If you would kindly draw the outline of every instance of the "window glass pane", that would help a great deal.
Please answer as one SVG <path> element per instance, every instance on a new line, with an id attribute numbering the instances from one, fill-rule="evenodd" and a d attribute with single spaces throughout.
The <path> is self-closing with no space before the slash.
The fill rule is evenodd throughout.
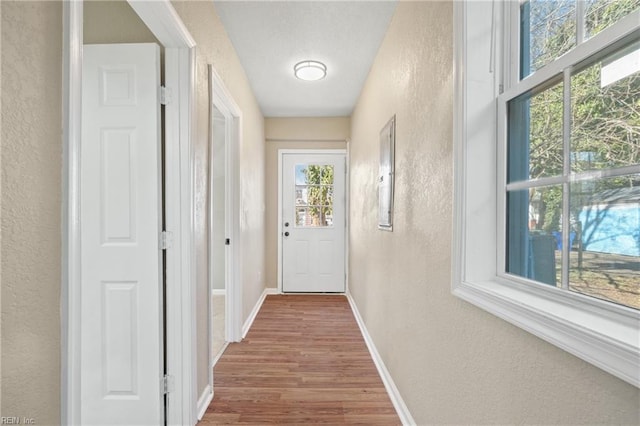
<path id="1" fill-rule="evenodd" d="M 590 37 L 602 31 L 640 7 L 640 0 L 586 0 L 585 11 L 585 39 Z"/>
<path id="2" fill-rule="evenodd" d="M 334 174 L 334 167 L 330 165 L 324 165 L 326 166 L 321 166 L 322 178 L 321 184 L 333 184 Z"/>
<path id="3" fill-rule="evenodd" d="M 558 246 L 558 241 L 561 231 L 562 190 L 560 185 L 507 192 L 507 229 L 506 262 L 507 272 L 554 286 L 559 285 L 561 281 L 561 264 L 560 260 L 561 252 Z"/>
<path id="4" fill-rule="evenodd" d="M 307 186 L 301 185 L 296 185 L 296 197 L 295 195 L 296 203 L 295 201 L 296 206 L 304 206 L 308 204 L 308 193 Z"/>
<path id="5" fill-rule="evenodd" d="M 312 204 L 315 205 L 322 205 L 333 206 L 333 186 L 317 185 L 312 185 L 308 186 L 302 185 L 296 185 L 296 205 L 300 206 L 304 206 Z"/>
<path id="6" fill-rule="evenodd" d="M 307 213 L 307 208 L 303 207 L 296 207 L 295 223 L 296 227 L 298 227 L 305 226 L 307 219 L 308 214 Z"/>
<path id="7" fill-rule="evenodd" d="M 331 202 L 328 198 L 328 187 L 324 186 L 308 186 L 308 204 L 317 205 L 327 205 Z"/>
<path id="8" fill-rule="evenodd" d="M 563 170 L 563 150 L 562 125 L 563 105 L 563 84 L 560 83 L 534 95 L 528 93 L 520 96 L 509 102 L 508 109 L 509 120 L 508 147 L 508 182 L 512 182 L 561 175 Z"/>
<path id="9" fill-rule="evenodd" d="M 573 172 L 633 165 L 640 163 L 640 42 L 630 46 L 572 76 L 571 81 L 572 120 L 571 135 L 571 167 Z"/>
<path id="10" fill-rule="evenodd" d="M 295 181 L 296 185 L 306 185 L 312 184 L 320 185 L 318 184 L 333 185 L 333 165 L 319 165 L 299 164 L 295 166 Z"/>
<path id="11" fill-rule="evenodd" d="M 571 184 L 570 208 L 577 235 L 575 249 L 571 252 L 569 281 L 571 290 L 631 307 L 640 308 L 640 174 L 621 177 L 575 182 Z"/>
<path id="12" fill-rule="evenodd" d="M 521 4 L 521 16 L 520 77 L 524 78 L 576 46 L 576 5 L 575 0 L 529 0 Z"/>
<path id="13" fill-rule="evenodd" d="M 331 165 L 313 165 L 303 164 L 295 166 L 295 180 L 296 181 L 295 192 L 296 217 L 295 222 L 295 227 L 325 227 L 333 225 L 333 197 L 334 167 Z"/>
<path id="14" fill-rule="evenodd" d="M 308 183 L 307 180 L 306 170 L 307 166 L 306 164 L 299 164 L 295 166 L 295 184 L 298 185 L 304 185 Z"/>
<path id="15" fill-rule="evenodd" d="M 329 227 L 333 226 L 333 209 L 329 206 L 309 206 L 307 207 L 296 207 L 296 219 L 295 223 L 296 227 Z"/>

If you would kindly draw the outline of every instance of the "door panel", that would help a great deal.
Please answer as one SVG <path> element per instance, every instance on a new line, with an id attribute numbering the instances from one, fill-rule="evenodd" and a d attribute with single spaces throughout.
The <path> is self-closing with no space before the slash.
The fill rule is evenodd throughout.
<path id="1" fill-rule="evenodd" d="M 345 292 L 345 154 L 283 154 L 282 171 L 282 250 L 283 292 Z"/>
<path id="2" fill-rule="evenodd" d="M 127 45 L 86 45 L 83 49 L 83 111 L 81 161 L 81 271 L 82 277 L 81 308 L 81 424 L 86 425 L 142 425 L 163 423 L 164 412 L 161 379 L 163 372 L 161 251 L 159 245 L 161 226 L 160 109 L 159 99 L 160 71 L 159 47 L 154 44 L 131 44 Z"/>

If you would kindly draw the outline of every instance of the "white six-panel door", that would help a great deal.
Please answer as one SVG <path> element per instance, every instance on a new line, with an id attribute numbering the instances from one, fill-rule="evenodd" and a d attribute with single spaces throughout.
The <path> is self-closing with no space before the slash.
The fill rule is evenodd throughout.
<path id="1" fill-rule="evenodd" d="M 341 153 L 323 154 L 306 154 L 284 153 L 282 159 L 282 185 L 281 189 L 282 211 L 282 292 L 345 292 L 345 155 Z"/>
<path id="2" fill-rule="evenodd" d="M 161 226 L 160 107 L 159 100 L 160 70 L 159 47 L 154 44 L 121 44 L 117 45 L 85 45 L 83 51 L 83 79 L 81 165 L 81 278 L 81 424 L 86 425 L 158 425 L 163 423 L 164 406 L 161 382 L 163 371 L 162 298 L 162 265 L 159 241 Z"/>

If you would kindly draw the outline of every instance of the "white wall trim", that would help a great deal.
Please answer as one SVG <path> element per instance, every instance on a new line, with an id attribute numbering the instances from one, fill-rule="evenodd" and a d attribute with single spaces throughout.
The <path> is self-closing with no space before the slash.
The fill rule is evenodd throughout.
<path id="1" fill-rule="evenodd" d="M 209 385 L 207 385 L 200 396 L 197 403 L 197 418 L 199 422 L 204 415 L 212 400 L 214 395 L 213 388 Z"/>
<path id="2" fill-rule="evenodd" d="M 127 0 L 129 4 L 162 45 L 166 48 L 194 48 L 196 44 L 190 33 L 169 1 L 162 1 L 150 2 L 147 0 Z"/>
<path id="3" fill-rule="evenodd" d="M 359 327 L 372 358 L 389 396 L 394 407 L 403 425 L 408 426 L 417 425 L 408 409 L 381 357 L 377 350 L 373 341 L 367 330 L 364 322 L 350 293 L 347 293 L 346 295 L 357 323 Z"/>
<path id="4" fill-rule="evenodd" d="M 215 366 L 217 363 L 222 357 L 224 353 L 224 352 L 229 345 L 229 342 L 225 342 L 221 349 L 220 350 L 215 356 L 212 361 L 212 367 L 216 367 Z"/>
<path id="5" fill-rule="evenodd" d="M 173 102 L 165 107 L 165 138 L 175 142 L 165 144 L 165 167 L 166 229 L 173 234 L 174 245 L 167 250 L 167 331 L 167 362 L 168 374 L 174 377 L 175 388 L 168 399 L 168 424 L 194 424 L 196 420 L 196 383 L 195 376 L 196 354 L 195 293 L 194 288 L 195 266 L 193 234 L 194 212 L 192 197 L 194 159 L 190 139 L 193 132 L 192 121 L 194 107 L 192 94 L 195 90 L 195 49 L 165 48 L 165 84 L 172 89 Z"/>
<path id="6" fill-rule="evenodd" d="M 345 195 L 346 199 L 345 206 L 345 293 L 349 294 L 350 264 L 350 211 L 351 213 L 350 204 L 350 192 L 351 188 L 350 186 L 351 182 L 350 173 L 350 140 L 346 139 L 345 168 Z"/>
<path id="7" fill-rule="evenodd" d="M 81 286 L 80 201 L 80 161 L 82 105 L 82 56 L 83 34 L 83 3 L 79 1 L 63 2 L 63 138 L 62 237 L 61 322 L 61 424 L 80 424 L 81 399 L 80 362 L 81 336 L 79 327 L 81 312 L 80 296 Z"/>
<path id="8" fill-rule="evenodd" d="M 226 169 L 225 194 L 226 199 L 225 226 L 225 231 L 230 239 L 230 244 L 227 248 L 225 259 L 225 287 L 227 296 L 225 300 L 225 340 L 229 342 L 236 342 L 241 340 L 242 332 L 242 269 L 240 221 L 240 206 L 239 189 L 240 185 L 239 170 L 239 148 L 242 143 L 242 112 L 213 66 L 209 64 L 208 71 L 210 86 L 210 103 L 214 106 L 224 115 L 227 125 L 225 140 L 225 165 Z"/>
<path id="9" fill-rule="evenodd" d="M 280 293 L 274 288 L 265 288 L 252 310 L 244 324 L 242 330 L 242 338 L 245 338 L 257 315 L 264 301 L 268 295 L 272 295 Z"/>

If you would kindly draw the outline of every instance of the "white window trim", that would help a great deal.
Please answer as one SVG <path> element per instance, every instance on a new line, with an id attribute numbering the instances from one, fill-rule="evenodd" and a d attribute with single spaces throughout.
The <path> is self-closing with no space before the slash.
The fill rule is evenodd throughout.
<path id="1" fill-rule="evenodd" d="M 502 31 L 502 2 L 495 8 L 487 7 L 487 2 L 454 2 L 454 189 L 454 234 L 452 284 L 453 294 L 555 345 L 635 386 L 640 388 L 640 315 L 638 311 L 570 292 L 499 273 L 500 258 L 497 231 L 503 220 L 497 197 L 498 162 L 497 125 L 486 125 L 497 122 L 497 100 L 500 90 L 500 82 L 494 60 L 504 46 L 509 47 L 499 35 Z"/>

